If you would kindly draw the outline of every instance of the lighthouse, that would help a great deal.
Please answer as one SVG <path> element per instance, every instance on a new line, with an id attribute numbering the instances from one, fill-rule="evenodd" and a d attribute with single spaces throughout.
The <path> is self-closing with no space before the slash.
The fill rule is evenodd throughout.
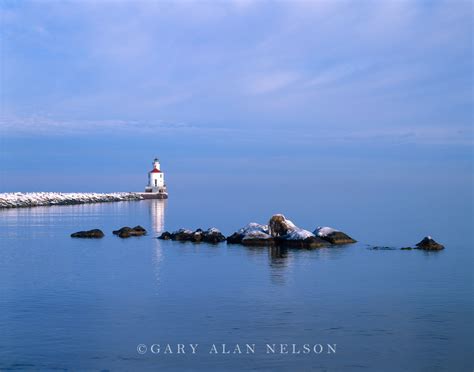
<path id="1" fill-rule="evenodd" d="M 153 169 L 148 172 L 148 184 L 145 189 L 146 196 L 149 198 L 166 199 L 168 196 L 166 186 L 164 179 L 164 173 L 162 172 L 160 163 L 158 159 L 159 158 L 155 158 L 153 162 Z"/>

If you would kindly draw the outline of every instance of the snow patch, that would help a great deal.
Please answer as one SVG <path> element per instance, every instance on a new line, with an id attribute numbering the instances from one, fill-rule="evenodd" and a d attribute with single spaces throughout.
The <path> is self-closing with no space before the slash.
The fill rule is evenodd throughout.
<path id="1" fill-rule="evenodd" d="M 271 239 L 272 237 L 268 234 L 262 231 L 254 230 L 247 232 L 243 238 L 242 241 L 255 239 L 262 240 Z"/>
<path id="2" fill-rule="evenodd" d="M 261 232 L 266 234 L 270 234 L 269 233 L 268 225 L 263 225 L 253 222 L 252 222 L 237 231 L 239 234 L 246 235 L 255 232 Z"/>
<path id="3" fill-rule="evenodd" d="M 304 229 L 299 228 L 295 228 L 282 237 L 283 239 L 290 240 L 304 240 L 311 237 L 314 237 L 315 235 L 309 231 Z"/>
<path id="4" fill-rule="evenodd" d="M 314 234 L 320 237 L 326 237 L 332 233 L 337 232 L 339 231 L 335 229 L 330 227 L 317 227 L 314 232 Z"/>
<path id="5" fill-rule="evenodd" d="M 182 228 L 180 228 L 180 229 L 174 232 L 174 234 L 182 234 L 180 233 L 188 234 L 192 234 L 195 232 L 193 231 L 188 229 Z"/>

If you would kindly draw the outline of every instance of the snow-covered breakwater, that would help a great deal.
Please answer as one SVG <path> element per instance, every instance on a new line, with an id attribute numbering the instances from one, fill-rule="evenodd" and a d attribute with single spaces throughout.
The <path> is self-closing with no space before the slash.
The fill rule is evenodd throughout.
<path id="1" fill-rule="evenodd" d="M 34 193 L 0 193 L 0 208 L 15 208 L 40 206 L 61 205 L 82 204 L 91 203 L 110 202 L 125 201 L 140 200 L 144 198 L 138 193 L 125 192 L 121 193 L 67 193 L 45 192 L 36 192 Z"/>

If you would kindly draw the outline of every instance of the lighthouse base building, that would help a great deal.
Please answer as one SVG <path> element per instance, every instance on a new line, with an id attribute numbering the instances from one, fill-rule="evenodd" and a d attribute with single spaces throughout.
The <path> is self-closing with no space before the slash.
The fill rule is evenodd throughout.
<path id="1" fill-rule="evenodd" d="M 153 162 L 153 168 L 148 174 L 148 184 L 145 189 L 145 192 L 141 195 L 146 199 L 167 199 L 168 195 L 166 185 L 164 179 L 164 174 L 161 170 L 159 159 L 155 158 Z"/>

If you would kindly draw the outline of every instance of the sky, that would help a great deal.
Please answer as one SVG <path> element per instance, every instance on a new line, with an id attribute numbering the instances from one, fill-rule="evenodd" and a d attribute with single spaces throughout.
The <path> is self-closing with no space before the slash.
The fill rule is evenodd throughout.
<path id="1" fill-rule="evenodd" d="M 389 184 L 385 199 L 402 200 L 407 194 L 399 191 L 412 184 L 412 199 L 423 190 L 433 193 L 430 201 L 459 197 L 458 203 L 472 206 L 473 154 L 472 110 L 473 94 L 473 10 L 471 1 L 251 1 L 55 1 L 6 1 L 0 3 L 1 20 L 0 121 L 0 192 L 27 191 L 115 191 L 142 190 L 154 156 L 160 157 L 170 190 L 178 194 L 220 195 L 226 190 L 250 190 L 254 195 L 277 194 L 283 190 L 313 199 L 319 191 L 328 193 L 334 200 L 351 201 L 345 190 L 351 184 L 355 197 L 364 200 Z"/>

